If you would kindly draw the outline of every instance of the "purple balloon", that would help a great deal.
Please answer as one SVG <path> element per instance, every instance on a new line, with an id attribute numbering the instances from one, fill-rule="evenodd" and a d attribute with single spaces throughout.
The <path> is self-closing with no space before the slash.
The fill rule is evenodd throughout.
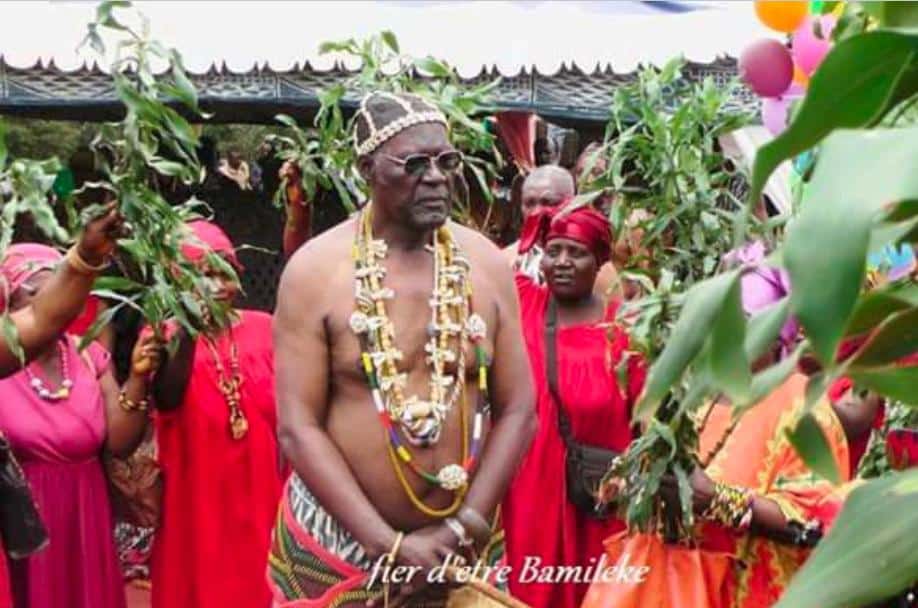
<path id="1" fill-rule="evenodd" d="M 764 97 L 775 97 L 787 90 L 792 81 L 793 75 L 793 61 L 787 48 L 779 41 L 772 39 L 761 39 L 748 46 L 741 55 L 738 63 L 739 73 L 744 82 L 758 95 Z"/>
<path id="2" fill-rule="evenodd" d="M 822 38 L 818 38 L 814 32 L 815 17 L 808 17 L 792 36 L 792 51 L 793 57 L 800 69 L 809 76 L 816 70 L 828 52 L 831 46 L 831 35 L 836 23 L 836 17 L 832 15 L 819 16 Z"/>

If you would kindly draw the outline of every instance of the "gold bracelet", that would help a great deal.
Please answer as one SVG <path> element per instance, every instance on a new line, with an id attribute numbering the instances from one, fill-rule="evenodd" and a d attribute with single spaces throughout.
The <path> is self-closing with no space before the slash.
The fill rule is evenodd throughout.
<path id="1" fill-rule="evenodd" d="M 149 407 L 149 402 L 147 398 L 145 398 L 138 402 L 133 401 L 127 397 L 126 393 L 123 389 L 119 394 L 119 405 L 125 412 L 147 411 Z"/>
<path id="2" fill-rule="evenodd" d="M 94 266 L 85 261 L 79 253 L 77 246 L 73 246 L 68 251 L 66 255 L 66 260 L 77 273 L 85 275 L 91 275 L 98 274 L 106 269 L 110 265 L 107 261 L 97 266 Z"/>

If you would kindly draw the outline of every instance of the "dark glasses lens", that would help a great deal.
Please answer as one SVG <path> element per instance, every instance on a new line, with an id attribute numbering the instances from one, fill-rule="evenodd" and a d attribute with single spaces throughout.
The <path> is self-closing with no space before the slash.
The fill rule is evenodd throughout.
<path id="1" fill-rule="evenodd" d="M 462 163 L 462 156 L 460 152 L 456 151 L 447 151 L 439 155 L 436 160 L 439 169 L 445 172 L 454 172 L 458 170 Z"/>
<path id="2" fill-rule="evenodd" d="M 407 157 L 403 160 L 405 171 L 410 174 L 416 176 L 423 175 L 427 170 L 432 162 L 436 163 L 438 169 L 445 173 L 452 173 L 460 168 L 462 161 L 462 156 L 460 152 L 456 151 L 446 151 L 435 157 L 431 157 L 427 155 L 412 155 Z"/>

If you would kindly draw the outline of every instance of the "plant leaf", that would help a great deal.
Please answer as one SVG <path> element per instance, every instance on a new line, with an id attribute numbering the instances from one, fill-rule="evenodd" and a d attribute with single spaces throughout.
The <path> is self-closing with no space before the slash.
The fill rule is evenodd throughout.
<path id="1" fill-rule="evenodd" d="M 808 467 L 814 472 L 835 484 L 840 482 L 839 472 L 829 444 L 821 427 L 816 420 L 812 413 L 808 412 L 801 417 L 794 429 L 786 431 L 788 439 Z"/>
<path id="2" fill-rule="evenodd" d="M 874 480 L 854 490 L 848 497 L 830 532 L 818 545 L 800 571 L 796 573 L 775 608 L 790 608 L 816 606 L 823 608 L 844 608 L 870 605 L 890 598 L 905 589 L 914 582 L 918 573 L 918 553 L 910 539 L 918 528 L 918 468 Z"/>
<path id="3" fill-rule="evenodd" d="M 909 405 L 918 405 L 918 364 L 909 366 L 892 366 L 867 370 L 854 370 L 850 374 L 853 381 L 887 397 L 897 400 Z"/>
<path id="4" fill-rule="evenodd" d="M 2 333 L 3 339 L 6 345 L 22 366 L 25 366 L 26 362 L 25 353 L 20 342 L 18 330 L 13 320 L 6 311 L 0 317 L 0 328 L 2 328 Z"/>
<path id="5" fill-rule="evenodd" d="M 851 370 L 862 367 L 876 367 L 892 363 L 903 357 L 918 352 L 918 306 L 895 314 L 886 318 L 869 337 L 867 342 L 859 350 L 849 364 Z"/>
<path id="6" fill-rule="evenodd" d="M 740 289 L 741 281 L 737 280 L 733 284 L 712 327 L 710 355 L 709 359 L 712 383 L 715 389 L 720 389 L 734 402 L 743 402 L 748 399 L 751 380 L 750 366 L 745 353 L 744 344 L 746 329 L 746 320 L 742 310 Z"/>
<path id="7" fill-rule="evenodd" d="M 918 197 L 918 171 L 901 171 L 918 157 L 918 127 L 872 131 L 840 131 L 832 134 L 825 142 L 809 188 L 808 199 L 795 222 L 789 227 L 784 248 L 784 260 L 794 286 L 790 297 L 793 311 L 805 329 L 817 355 L 827 369 L 833 368 L 837 347 L 854 310 L 865 273 L 865 262 L 871 227 L 875 218 L 886 205 Z"/>
<path id="8" fill-rule="evenodd" d="M 754 362 L 772 346 L 777 339 L 790 311 L 790 298 L 784 298 L 750 319 L 746 329 L 744 347 L 748 362 Z"/>
<path id="9" fill-rule="evenodd" d="M 386 30 L 381 32 L 380 36 L 383 41 L 392 51 L 396 53 L 400 53 L 399 45 L 397 39 L 395 35 L 392 31 Z"/>
<path id="10" fill-rule="evenodd" d="M 712 326 L 731 290 L 739 277 L 739 269 L 697 283 L 688 293 L 679 318 L 662 353 L 652 367 L 642 396 L 635 410 L 634 419 L 646 423 L 656 410 L 673 385 L 681 376 L 685 369 L 700 351 L 710 332 Z"/>
<path id="11" fill-rule="evenodd" d="M 872 290 L 863 295 L 859 300 L 845 333 L 847 335 L 857 335 L 872 329 L 888 317 L 896 313 L 911 307 L 918 307 L 918 285 L 910 283 L 894 283 L 878 289 Z"/>

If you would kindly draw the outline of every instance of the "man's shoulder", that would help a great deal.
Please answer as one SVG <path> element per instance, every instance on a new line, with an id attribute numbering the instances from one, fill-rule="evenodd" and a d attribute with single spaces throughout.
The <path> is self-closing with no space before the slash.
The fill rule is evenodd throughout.
<path id="1" fill-rule="evenodd" d="M 454 222 L 450 224 L 450 229 L 457 243 L 470 255 L 481 255 L 488 259 L 492 259 L 499 255 L 501 251 L 498 246 L 483 234 L 475 230 Z"/>
<path id="2" fill-rule="evenodd" d="M 278 293 L 289 301 L 289 293 L 294 292 L 306 297 L 315 298 L 320 294 L 328 294 L 352 268 L 351 248 L 353 239 L 353 220 L 348 220 L 308 241 L 296 251 L 287 263 L 282 273 Z"/>
<path id="3" fill-rule="evenodd" d="M 491 281 L 507 282 L 512 285 L 512 272 L 510 266 L 507 262 L 507 254 L 503 251 L 485 235 L 473 229 L 453 223 L 451 229 L 457 243 L 469 258 L 473 268 L 481 272 Z"/>

